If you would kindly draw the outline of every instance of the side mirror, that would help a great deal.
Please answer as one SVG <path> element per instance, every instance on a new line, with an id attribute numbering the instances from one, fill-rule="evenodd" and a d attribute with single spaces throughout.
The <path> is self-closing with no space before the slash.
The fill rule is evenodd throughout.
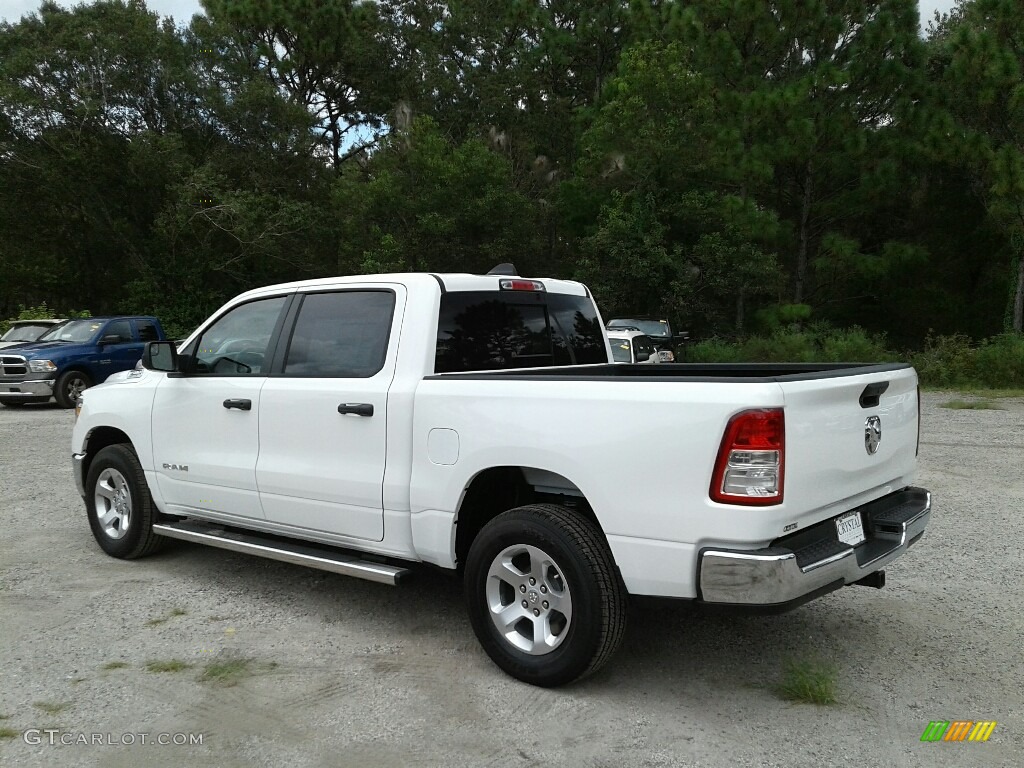
<path id="1" fill-rule="evenodd" d="M 178 357 L 176 348 L 173 342 L 167 341 L 153 341 L 146 344 L 141 360 L 143 367 L 150 370 L 166 372 L 178 372 Z"/>
<path id="2" fill-rule="evenodd" d="M 651 355 L 649 352 L 639 351 L 639 349 L 636 353 L 636 358 L 637 362 L 644 362 L 650 359 Z"/>
<path id="3" fill-rule="evenodd" d="M 99 342 L 100 345 L 108 345 L 122 343 L 122 337 L 118 334 L 109 334 L 102 336 Z"/>

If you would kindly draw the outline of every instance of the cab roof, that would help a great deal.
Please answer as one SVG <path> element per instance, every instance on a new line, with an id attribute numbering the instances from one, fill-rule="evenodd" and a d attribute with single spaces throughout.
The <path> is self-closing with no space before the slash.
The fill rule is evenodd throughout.
<path id="1" fill-rule="evenodd" d="M 443 292 L 500 291 L 500 281 L 521 277 L 505 275 L 477 275 L 466 273 L 389 273 L 330 277 L 284 283 L 258 288 L 243 294 L 238 298 L 285 292 L 305 291 L 313 289 L 323 289 L 361 283 L 392 283 L 403 284 L 409 287 L 438 288 Z M 523 276 L 522 279 L 540 281 L 548 293 L 589 296 L 589 290 L 580 282 L 548 278 Z"/>

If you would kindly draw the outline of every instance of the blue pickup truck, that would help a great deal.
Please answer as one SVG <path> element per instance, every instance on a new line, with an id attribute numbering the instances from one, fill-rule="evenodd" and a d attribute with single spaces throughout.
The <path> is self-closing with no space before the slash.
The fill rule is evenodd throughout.
<path id="1" fill-rule="evenodd" d="M 104 381 L 111 374 L 133 368 L 141 358 L 145 343 L 166 338 L 158 320 L 154 317 L 136 316 L 116 316 L 71 320 L 44 334 L 38 341 L 13 346 L 0 350 L 0 404 L 10 407 L 31 403 L 42 403 L 54 398 L 59 405 L 66 408 L 74 407 L 79 396 L 86 388 Z"/>

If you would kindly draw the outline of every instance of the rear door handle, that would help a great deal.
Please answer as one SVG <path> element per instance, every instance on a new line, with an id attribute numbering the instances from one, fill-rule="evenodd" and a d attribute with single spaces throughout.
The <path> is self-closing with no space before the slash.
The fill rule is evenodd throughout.
<path id="1" fill-rule="evenodd" d="M 374 405 L 366 403 L 343 403 L 338 406 L 338 414 L 349 414 L 368 417 L 373 416 L 374 412 Z"/>
<path id="2" fill-rule="evenodd" d="M 252 404 L 250 399 L 228 399 L 223 402 L 223 406 L 227 409 L 236 409 L 246 411 L 251 410 Z"/>

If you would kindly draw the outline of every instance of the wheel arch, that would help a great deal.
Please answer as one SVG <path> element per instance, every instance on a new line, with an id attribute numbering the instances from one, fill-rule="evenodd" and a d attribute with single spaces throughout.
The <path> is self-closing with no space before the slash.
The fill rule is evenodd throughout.
<path id="1" fill-rule="evenodd" d="M 509 509 L 535 503 L 555 504 L 575 510 L 592 521 L 604 537 L 604 530 L 588 499 L 578 486 L 562 474 L 536 467 L 508 465 L 490 467 L 479 471 L 468 481 L 462 493 L 455 515 L 455 562 L 460 568 L 465 562 L 470 548 L 477 535 L 489 521 Z"/>
<path id="2" fill-rule="evenodd" d="M 97 453 L 108 446 L 116 444 L 127 444 L 134 450 L 136 450 L 131 438 L 124 432 L 116 427 L 108 426 L 100 426 L 88 431 L 83 446 L 85 457 L 83 461 L 82 476 L 87 478 L 92 463 Z"/>
<path id="3" fill-rule="evenodd" d="M 55 378 L 58 379 L 69 373 L 80 373 L 85 375 L 93 384 L 97 384 L 95 372 L 90 365 L 83 362 L 75 362 L 62 368 Z"/>

